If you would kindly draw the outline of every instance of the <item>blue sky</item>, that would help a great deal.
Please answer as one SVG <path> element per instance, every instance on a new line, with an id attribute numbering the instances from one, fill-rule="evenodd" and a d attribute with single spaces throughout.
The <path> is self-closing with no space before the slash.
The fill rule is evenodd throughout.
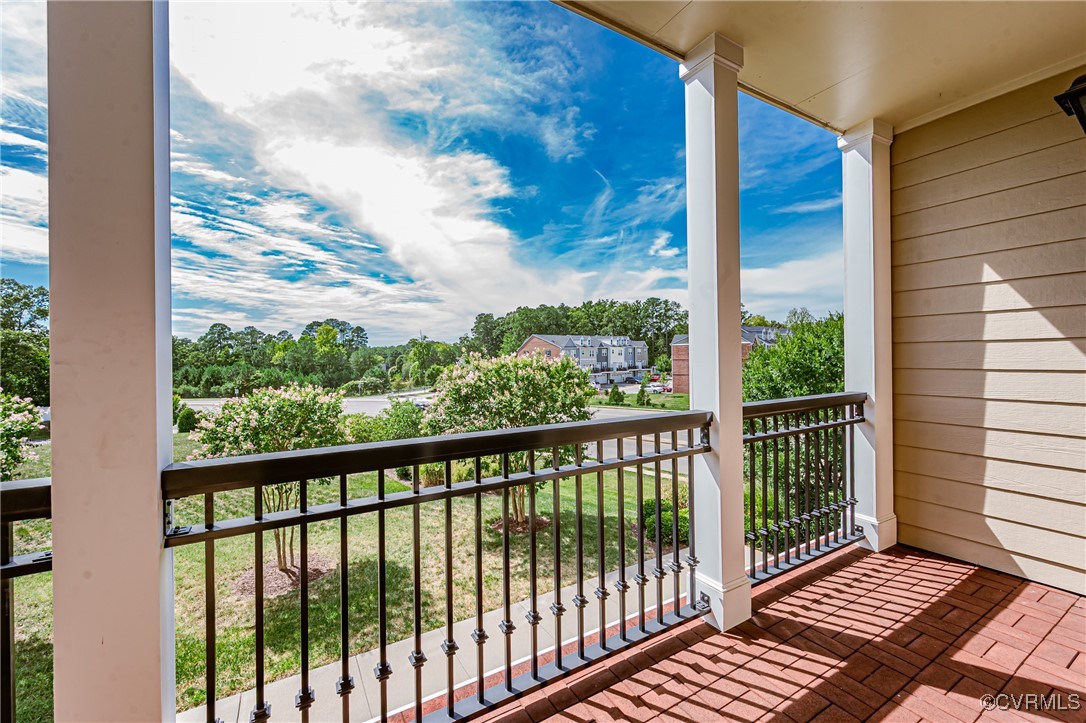
<path id="1" fill-rule="evenodd" d="M 174 2 L 170 4 L 174 333 L 195 336 L 213 322 L 297 332 L 307 321 L 334 316 L 368 328 L 374 343 L 398 343 L 421 332 L 438 339 L 456 339 L 480 312 L 503 313 L 519 305 L 662 296 L 686 303 L 685 184 L 683 88 L 675 62 L 550 3 L 287 4 Z M 741 218 L 744 301 L 749 310 L 780 318 L 796 305 L 820 313 L 841 308 L 840 156 L 833 135 L 741 93 Z M 47 283 L 45 6 L 5 2 L 2 24 L 2 273 L 28 283 Z"/>

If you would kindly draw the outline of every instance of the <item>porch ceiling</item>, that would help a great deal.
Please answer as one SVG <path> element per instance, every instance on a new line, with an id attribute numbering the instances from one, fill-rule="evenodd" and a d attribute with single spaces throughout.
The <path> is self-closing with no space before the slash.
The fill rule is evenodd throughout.
<path id="1" fill-rule="evenodd" d="M 731 2 L 572 0 L 559 4 L 628 35 L 679 60 L 713 31 L 730 38 L 745 48 L 745 65 L 738 78 L 750 92 L 840 132 L 871 118 L 882 118 L 900 131 L 1025 84 L 1086 63 L 1086 2 Z"/>

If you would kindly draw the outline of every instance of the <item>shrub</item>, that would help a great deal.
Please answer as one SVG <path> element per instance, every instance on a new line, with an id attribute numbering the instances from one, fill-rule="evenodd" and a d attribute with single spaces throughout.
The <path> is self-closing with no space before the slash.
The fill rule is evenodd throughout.
<path id="1" fill-rule="evenodd" d="M 179 414 L 183 406 L 180 395 L 175 392 L 172 396 L 172 420 L 173 424 L 177 424 Z"/>
<path id="2" fill-rule="evenodd" d="M 624 405 L 626 395 L 618 388 L 618 384 L 613 382 L 608 397 L 608 403 L 612 405 Z"/>
<path id="3" fill-rule="evenodd" d="M 196 430 L 202 418 L 200 414 L 191 408 L 183 405 L 180 412 L 175 416 L 179 433 L 190 433 Z"/>
<path id="4" fill-rule="evenodd" d="M 281 389 L 258 389 L 247 396 L 225 401 L 219 413 L 201 420 L 190 437 L 202 445 L 193 453 L 192 458 L 208 458 L 304 449 L 337 445 L 345 441 L 340 422 L 342 411 L 342 393 L 327 392 L 317 387 L 292 384 Z M 264 486 L 263 492 L 264 508 L 270 512 L 282 511 L 294 508 L 299 489 L 296 482 Z M 294 566 L 293 528 L 289 534 L 289 549 L 287 545 L 288 531 L 277 529 L 274 533 L 279 568 L 284 570 Z"/>
<path id="5" fill-rule="evenodd" d="M 669 502 L 661 505 L 661 532 L 662 542 L 669 544 L 672 540 L 672 526 L 673 522 L 671 504 Z M 689 516 L 687 508 L 680 508 L 678 515 L 679 544 L 687 544 L 689 540 Z M 652 515 L 645 519 L 645 534 L 648 539 L 655 541 L 655 535 L 656 517 Z"/>
<path id="6" fill-rule="evenodd" d="M 591 416 L 588 405 L 595 393 L 588 381 L 588 374 L 568 357 L 551 359 L 538 355 L 519 357 L 511 355 L 489 359 L 472 353 L 459 363 L 447 367 L 436 383 L 434 401 L 425 414 L 424 429 L 431 434 L 449 434 L 588 420 Z M 519 485 L 512 490 L 512 517 L 518 524 L 526 519 L 525 488 Z M 527 454 L 510 455 L 514 469 L 525 468 Z M 560 452 L 571 457 L 574 450 L 570 447 Z"/>
<path id="7" fill-rule="evenodd" d="M 32 400 L 3 392 L 0 387 L 0 480 L 6 481 L 12 479 L 15 471 L 23 463 L 37 458 L 28 443 L 29 437 L 35 432 L 43 428 L 40 415 Z"/>
<path id="8" fill-rule="evenodd" d="M 646 374 L 642 379 L 639 389 L 637 393 L 636 402 L 637 406 L 648 407 L 653 406 L 651 399 L 647 390 L 648 377 Z"/>

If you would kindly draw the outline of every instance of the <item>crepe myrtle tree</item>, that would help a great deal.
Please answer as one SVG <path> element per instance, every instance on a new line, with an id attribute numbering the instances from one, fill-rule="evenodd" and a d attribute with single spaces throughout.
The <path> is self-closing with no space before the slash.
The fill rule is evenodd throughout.
<path id="1" fill-rule="evenodd" d="M 304 449 L 339 445 L 345 441 L 340 422 L 343 392 L 328 392 L 318 387 L 291 384 L 280 389 L 268 388 L 255 390 L 247 396 L 225 400 L 219 413 L 201 420 L 189 439 L 201 443 L 190 458 L 201 459 Z M 262 493 L 265 508 L 272 512 L 288 510 L 296 507 L 299 487 L 297 482 L 264 486 Z M 274 532 L 278 568 L 285 571 L 295 566 L 294 545 L 294 528 L 289 531 L 278 529 Z"/>
<path id="2" fill-rule="evenodd" d="M 16 469 L 25 462 L 38 459 L 28 443 L 30 434 L 42 428 L 41 417 L 32 399 L 7 393 L 0 387 L 0 480 L 5 481 L 12 480 Z"/>
<path id="3" fill-rule="evenodd" d="M 589 420 L 591 416 L 588 403 L 595 395 L 587 373 L 568 357 L 548 358 L 540 354 L 524 356 L 509 355 L 490 358 L 471 353 L 459 363 L 448 367 L 436 382 L 433 403 L 425 413 L 423 427 L 427 434 L 451 434 Z M 526 523 L 525 487 L 519 486 L 512 489 L 512 516 L 515 523 Z M 527 453 L 510 456 L 517 470 L 527 468 Z"/>

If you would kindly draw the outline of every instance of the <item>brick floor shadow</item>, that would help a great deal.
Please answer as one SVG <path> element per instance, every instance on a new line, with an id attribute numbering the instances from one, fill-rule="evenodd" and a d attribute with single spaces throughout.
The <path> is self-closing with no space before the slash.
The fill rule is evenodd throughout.
<path id="1" fill-rule="evenodd" d="M 485 721 L 707 721 L 909 721 L 1042 720 L 1086 721 L 1086 707 L 1076 707 L 1076 700 L 1086 699 L 1086 599 L 1009 575 L 899 545 L 880 554 L 851 547 L 756 589 L 753 619 L 723 634 L 698 620 L 486 715 Z M 1013 710 L 1025 694 L 1035 694 L 1033 711 Z M 995 695 L 1002 709 L 984 710 L 981 698 Z"/>

